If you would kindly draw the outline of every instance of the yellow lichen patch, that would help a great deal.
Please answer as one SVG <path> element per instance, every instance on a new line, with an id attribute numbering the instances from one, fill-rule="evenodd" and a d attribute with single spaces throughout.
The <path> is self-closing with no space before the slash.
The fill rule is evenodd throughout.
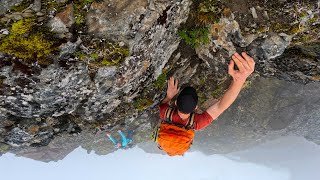
<path id="1" fill-rule="evenodd" d="M 304 27 L 303 26 L 299 26 L 298 24 L 294 26 L 290 29 L 290 33 L 295 34 L 300 33 L 304 31 Z"/>
<path id="2" fill-rule="evenodd" d="M 258 28 L 257 32 L 260 33 L 264 33 L 268 32 L 269 28 L 270 27 L 262 26 Z"/>
<path id="3" fill-rule="evenodd" d="M 12 24 L 11 33 L 11 34 L 18 35 L 22 35 L 26 33 L 31 31 L 33 26 L 34 26 L 34 19 L 28 18 L 29 19 L 24 19 L 16 22 Z"/>
<path id="4" fill-rule="evenodd" d="M 35 19 L 22 19 L 12 24 L 12 29 L 11 27 L 10 35 L 6 36 L 2 41 L 0 45 L 0 51 L 7 53 L 24 60 L 26 62 L 35 62 L 41 59 L 43 59 L 54 50 L 52 47 L 53 43 L 47 40 L 42 32 L 36 32 L 33 30 L 34 24 Z"/>

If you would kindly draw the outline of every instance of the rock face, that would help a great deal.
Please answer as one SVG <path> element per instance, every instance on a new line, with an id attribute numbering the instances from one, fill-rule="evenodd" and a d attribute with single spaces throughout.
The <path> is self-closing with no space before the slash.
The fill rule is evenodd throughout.
<path id="1" fill-rule="evenodd" d="M 12 7 L 16 5 L 18 5 L 24 0 L 2 0 L 0 3 L 0 16 L 6 13 L 6 11 L 10 9 Z"/>
<path id="2" fill-rule="evenodd" d="M 207 66 L 214 68 L 216 74 L 220 74 L 222 72 L 220 67 L 224 65 L 229 61 L 229 57 L 238 50 L 239 51 L 246 51 L 250 56 L 254 58 L 257 63 L 256 72 L 258 72 L 265 77 L 276 76 L 279 78 L 288 80 L 304 82 L 304 83 L 315 80 L 316 75 L 320 73 L 320 69 L 317 67 L 319 55 L 315 53 L 319 47 L 317 43 L 312 44 L 307 46 L 306 49 L 310 48 L 310 50 L 314 52 L 311 56 L 303 56 L 305 57 L 295 56 L 290 53 L 284 53 L 289 57 L 281 56 L 290 45 L 292 38 L 292 36 L 282 33 L 277 34 L 275 33 L 270 33 L 266 34 L 262 37 L 254 36 L 255 35 L 242 36 L 239 24 L 233 19 L 234 15 L 227 18 L 222 18 L 219 23 L 212 25 L 210 29 L 211 33 L 210 36 L 212 44 L 204 45 L 197 48 L 196 51 L 199 57 L 204 60 Z M 301 47 L 295 47 L 287 51 L 294 52 L 301 54 Z M 307 71 L 302 66 L 309 67 Z M 285 67 L 285 63 L 289 65 L 289 67 Z M 293 58 L 295 60 L 289 60 Z"/>
<path id="3" fill-rule="evenodd" d="M 76 110 L 83 97 L 91 93 L 93 91 L 88 89 L 90 87 L 91 81 L 87 72 L 86 66 L 83 64 L 79 64 L 70 69 L 66 69 L 62 67 L 57 67 L 54 65 L 42 70 L 40 74 L 34 75 L 31 77 L 26 77 L 16 78 L 21 76 L 21 72 L 13 72 L 11 67 L 2 68 L 1 75 L 6 77 L 4 82 L 7 86 L 6 89 L 1 96 L 3 99 L 1 106 L 8 109 L 1 113 L 3 114 L 7 113 L 18 117 L 31 118 L 47 115 L 51 115 L 55 117 L 60 116 L 66 113 L 71 113 Z M 16 81 L 20 81 L 20 85 L 16 86 Z"/>
<path id="4" fill-rule="evenodd" d="M 93 150 L 102 154 L 112 151 L 102 143 L 101 148 L 95 148 L 99 143 L 89 144 L 94 138 L 94 129 L 103 129 L 108 130 L 116 127 L 132 125 L 149 133 L 154 122 L 158 119 L 154 108 L 160 101 L 165 92 L 166 78 L 174 74 L 182 86 L 191 85 L 198 89 L 201 107 L 220 96 L 228 86 L 230 81 L 227 75 L 227 65 L 233 52 L 246 51 L 256 60 L 256 72 L 253 76 L 273 77 L 284 80 L 312 84 L 307 86 L 315 97 L 315 82 L 320 81 L 319 42 L 314 40 L 319 34 L 317 29 L 319 10 L 313 5 L 294 3 L 300 9 L 298 14 L 293 13 L 287 3 L 281 3 L 281 7 L 297 19 L 293 22 L 291 15 L 284 23 L 293 23 L 296 27 L 282 32 L 275 29 L 268 31 L 257 27 L 276 26 L 269 21 L 279 15 L 269 11 L 275 3 L 261 5 L 262 2 L 254 1 L 239 2 L 241 9 L 234 8 L 234 0 L 224 2 L 226 6 L 218 22 L 209 24 L 208 43 L 193 49 L 179 38 L 178 29 L 182 26 L 191 26 L 195 11 L 192 0 L 171 1 L 167 0 L 143 0 L 131 1 L 127 0 L 115 1 L 108 0 L 72 2 L 61 0 L 47 4 L 43 1 L 35 0 L 28 10 L 21 12 L 10 12 L 2 18 L 0 39 L 9 37 L 12 23 L 30 15 L 36 19 L 35 26 L 46 26 L 56 34 L 48 39 L 58 39 L 56 51 L 47 58 L 52 58 L 52 64 L 43 66 L 37 61 L 29 64 L 9 53 L 0 53 L 0 143 L 14 147 L 10 150 L 22 155 L 31 152 L 26 156 L 47 161 L 62 158 L 75 147 L 81 144 L 87 147 L 88 151 Z M 290 121 L 284 116 L 272 117 L 280 121 L 282 117 L 287 122 L 276 124 L 262 113 L 256 116 L 266 117 L 266 122 L 258 118 L 252 120 L 253 124 L 273 124 L 264 131 L 261 126 L 254 126 L 251 131 L 258 131 L 257 137 L 269 131 L 276 132 L 275 127 L 288 130 L 295 121 Z M 313 141 L 318 143 L 318 135 L 311 126 L 317 123 L 310 119 L 310 133 L 299 131 L 298 126 L 292 127 L 299 135 L 309 137 Z M 117 60 L 116 52 L 127 46 L 129 51 L 123 61 Z M 67 138 L 69 144 L 60 155 L 53 153 L 63 145 L 63 138 Z M 3 1 L 6 10 L 21 1 Z M 271 86 L 285 89 L 288 82 L 282 81 Z M 114 44 L 113 51 L 108 53 L 111 58 L 107 59 L 109 41 Z M 93 64 L 94 60 L 99 59 L 107 60 L 105 64 Z M 235 132 L 243 133 L 244 129 L 230 128 Z M 79 137 L 89 137 L 80 143 L 71 140 L 80 141 Z M 82 56 L 90 56 L 91 61 L 84 61 Z M 39 147 L 47 153 L 36 154 Z M 258 138 L 254 137 L 245 142 L 248 144 Z M 227 147 L 216 152 L 227 151 L 231 148 Z M 307 43 L 300 38 L 304 36 L 308 39 Z M 0 16 L 6 11 L 0 8 Z M 237 124 L 238 122 L 222 121 L 224 122 Z M 56 139 L 59 133 L 62 139 Z M 270 86 L 267 82 L 261 85 Z M 105 152 L 102 146 L 108 148 Z"/>
<path id="5" fill-rule="evenodd" d="M 123 101 L 130 102 L 135 98 L 135 94 L 139 89 L 141 84 L 153 80 L 146 77 L 152 76 L 155 78 L 159 75 L 173 52 L 177 47 L 179 43 L 179 39 L 175 32 L 181 23 L 183 23 L 187 18 L 190 2 L 186 1 L 174 3 L 165 1 L 161 4 L 168 8 L 164 13 L 163 21 L 159 22 L 160 14 L 156 13 L 152 18 L 148 17 L 149 24 L 141 26 L 137 31 L 131 44 L 132 54 L 120 68 L 112 67 L 108 67 L 99 69 L 93 81 L 90 80 L 87 67 L 81 63 L 74 64 L 70 69 L 67 69 L 53 65 L 46 68 L 39 74 L 23 78 L 18 78 L 21 72 L 14 73 L 10 67 L 4 67 L 1 72 L 8 90 L 1 97 L 3 100 L 1 106 L 6 108 L 1 110 L 2 114 L 10 114 L 19 117 L 24 117 L 28 118 L 46 115 L 51 115 L 55 117 L 65 114 L 70 114 L 74 113 L 76 109 L 80 108 L 79 112 L 89 121 L 96 120 L 102 117 L 105 113 L 109 113 Z M 57 14 L 55 18 L 50 21 L 52 26 L 56 27 L 55 22 L 61 21 L 63 26 L 63 32 L 67 32 L 66 27 L 71 26 L 73 20 L 68 17 L 72 12 L 72 6 L 68 5 L 65 10 Z M 88 17 L 102 16 L 101 19 L 105 18 L 98 9 L 88 14 Z M 93 5 L 91 9 L 106 5 L 109 1 L 105 1 L 100 4 Z M 22 86 L 16 86 L 17 79 L 20 79 Z M 102 33 L 106 33 L 110 31 L 103 29 L 97 30 Z M 146 13 L 151 13 L 154 11 L 149 9 Z M 116 26 L 118 21 L 113 22 Z M 137 16 L 144 16 L 142 13 Z M 54 30 L 60 31 L 59 28 Z"/>
<path id="6" fill-rule="evenodd" d="M 69 37 L 70 39 L 70 34 L 66 34 L 69 32 L 69 28 L 73 25 L 75 21 L 74 16 L 74 11 L 73 6 L 74 5 L 70 4 L 65 8 L 65 10 L 57 14 L 54 18 L 49 21 L 47 26 L 49 27 L 51 31 L 57 34 L 59 38 Z"/>

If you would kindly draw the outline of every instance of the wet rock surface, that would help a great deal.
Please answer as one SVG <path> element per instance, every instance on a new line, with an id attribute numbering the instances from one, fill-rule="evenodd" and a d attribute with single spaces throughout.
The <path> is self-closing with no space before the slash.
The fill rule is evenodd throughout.
<path id="1" fill-rule="evenodd" d="M 256 71 L 245 86 L 253 85 L 248 91 L 263 94 L 262 96 L 243 93 L 242 98 L 212 126 L 198 136 L 207 139 L 206 135 L 218 136 L 207 152 L 205 147 L 206 141 L 194 144 L 205 152 L 222 153 L 245 148 L 279 135 L 293 133 L 319 143 L 318 127 L 316 121 L 303 119 L 306 114 L 317 118 L 317 112 L 306 109 L 299 114 L 289 108 L 300 108 L 304 105 L 318 108 L 316 98 L 305 101 L 310 97 L 304 92 L 309 92 L 316 97 L 316 89 L 320 80 L 319 43 L 319 3 L 310 0 L 302 3 L 285 1 L 268 3 L 255 1 L 218 1 L 210 0 L 195 2 L 188 0 L 170 1 L 164 0 L 114 1 L 106 0 L 73 2 L 62 0 L 51 1 L 27 0 L 25 1 L 1 1 L 0 10 L 0 40 L 16 39 L 10 43 L 20 42 L 19 48 L 37 47 L 37 42 L 47 41 L 53 48 L 48 55 L 40 57 L 31 53 L 32 60 L 15 57 L 15 53 L 21 50 L 9 51 L 7 47 L 0 54 L 0 140 L 1 146 L 17 154 L 45 161 L 61 159 L 74 149 L 80 145 L 99 154 L 104 154 L 114 151 L 110 143 L 106 142 L 102 132 L 118 129 L 136 129 L 138 142 L 146 141 L 157 119 L 157 105 L 165 94 L 166 79 L 173 74 L 182 86 L 193 85 L 199 92 L 199 105 L 203 108 L 218 99 L 228 87 L 230 79 L 227 74 L 227 65 L 232 54 L 237 51 L 247 51 L 256 61 Z M 183 28 L 199 28 L 208 27 L 207 42 L 195 47 L 188 45 L 179 34 Z M 292 115 L 266 116 L 269 112 L 274 112 L 281 103 L 287 108 L 282 111 Z M 25 27 L 19 27 L 21 20 L 29 19 L 32 24 L 26 24 L 40 32 L 24 32 Z M 268 102 L 281 90 L 288 95 L 289 100 Z M 262 104 L 269 106 L 260 108 L 272 109 L 267 112 L 255 109 L 259 113 L 251 117 L 245 109 L 253 109 Z M 241 121 L 230 114 L 231 112 L 251 121 Z M 260 76 L 283 80 L 254 80 Z M 290 87 L 299 94 L 291 97 Z M 31 43 L 27 41 L 31 36 L 35 40 Z M 201 23 L 196 22 L 196 18 L 201 18 Z M 300 121 L 307 121 L 307 127 Z M 244 133 L 247 127 L 250 133 Z M 264 88 L 269 91 L 263 93 Z M 213 129 L 216 134 L 209 131 Z M 66 145 L 62 147 L 65 139 Z"/>

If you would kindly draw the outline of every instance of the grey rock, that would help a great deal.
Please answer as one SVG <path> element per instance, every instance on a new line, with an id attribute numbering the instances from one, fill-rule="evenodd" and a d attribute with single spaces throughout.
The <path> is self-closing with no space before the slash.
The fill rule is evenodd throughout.
<path id="1" fill-rule="evenodd" d="M 52 30 L 51 31 L 59 34 L 63 34 L 60 37 L 64 37 L 63 36 L 64 33 L 68 32 L 68 28 L 67 27 L 61 20 L 61 19 L 54 17 L 56 18 L 51 19 L 48 23 L 48 27 Z"/>
<path id="2" fill-rule="evenodd" d="M 33 17 L 33 14 L 31 13 L 25 13 L 27 12 L 23 13 L 22 15 L 24 18 Z"/>
<path id="3" fill-rule="evenodd" d="M 39 16 L 44 16 L 44 13 L 40 12 L 37 12 L 36 15 Z"/>
<path id="4" fill-rule="evenodd" d="M 257 19 L 258 17 L 256 11 L 257 10 L 253 7 L 251 7 L 250 10 L 252 15 L 254 19 Z"/>
<path id="5" fill-rule="evenodd" d="M 1 29 L 0 32 L 0 33 L 4 35 L 8 35 L 9 34 L 9 30 L 5 29 Z"/>
<path id="6" fill-rule="evenodd" d="M 0 22 L 2 23 L 6 23 L 10 20 L 9 19 L 8 17 L 4 17 L 0 19 Z"/>
<path id="7" fill-rule="evenodd" d="M 236 48 L 240 46 L 241 47 L 246 47 L 250 43 L 249 39 L 245 39 L 242 35 L 239 25 L 232 16 L 229 18 L 221 18 L 219 22 L 215 25 L 211 27 L 211 32 L 215 32 L 210 36 L 210 45 L 204 45 L 197 48 L 196 47 L 196 51 L 199 57 L 205 62 L 207 66 L 212 68 L 222 66 L 226 64 L 226 59 L 236 52 Z M 220 71 L 215 73 L 221 73 Z"/>
<path id="8" fill-rule="evenodd" d="M 34 4 L 33 2 L 31 9 L 36 12 L 39 12 L 41 9 L 41 0 L 34 0 Z"/>
<path id="9" fill-rule="evenodd" d="M 60 54 L 59 56 L 60 58 L 65 57 L 69 55 L 74 53 L 81 43 L 82 41 L 79 36 L 77 40 L 75 43 L 73 43 L 69 41 L 66 43 L 61 45 L 60 48 Z"/>
<path id="10" fill-rule="evenodd" d="M 33 136 L 25 131 L 17 127 L 11 130 L 5 138 L 6 143 L 10 144 L 12 146 L 20 146 L 27 142 L 33 138 Z"/>
<path id="11" fill-rule="evenodd" d="M 269 20 L 269 16 L 267 12 L 268 11 L 264 11 L 263 16 L 265 18 L 268 20 Z"/>
<path id="12" fill-rule="evenodd" d="M 0 96 L 1 102 L 1 107 L 7 106 L 12 108 L 6 110 L 6 112 L 19 117 L 28 117 L 26 118 L 37 117 L 46 114 L 58 114 L 62 112 L 71 113 L 76 110 L 81 100 L 82 94 L 86 94 L 91 82 L 85 65 L 80 63 L 79 65 L 68 70 L 61 67 L 57 67 L 56 65 L 52 65 L 47 68 L 42 70 L 40 74 L 30 78 L 23 78 L 18 81 L 25 83 L 25 88 L 18 91 L 15 97 L 10 98 L 8 96 Z M 5 68 L 0 75 L 6 75 L 6 83 L 10 86 L 15 86 L 16 76 L 17 74 L 11 72 L 11 68 Z M 27 105 L 22 105 L 23 101 L 27 102 Z M 72 101 L 72 103 L 68 103 Z"/>
<path id="13" fill-rule="evenodd" d="M 285 50 L 288 46 L 290 44 L 291 40 L 290 36 L 284 35 L 286 34 L 280 34 L 283 36 L 281 36 L 277 34 L 271 34 L 266 38 L 259 38 L 253 41 L 248 47 L 249 54 L 258 62 L 257 69 L 259 71 L 263 73 L 261 74 L 272 74 L 273 68 L 272 69 L 273 64 L 270 60 L 275 58 L 281 55 Z"/>
<path id="14" fill-rule="evenodd" d="M 6 17 L 10 19 L 16 20 L 17 21 L 22 19 L 23 18 L 22 13 L 14 13 L 12 14 L 7 14 Z"/>
<path id="15" fill-rule="evenodd" d="M 56 0 L 57 3 L 64 3 L 68 1 L 69 0 Z"/>
<path id="16" fill-rule="evenodd" d="M 274 59 L 275 58 L 279 56 L 285 51 L 286 47 L 290 44 L 291 40 L 291 39 L 289 36 L 282 33 L 281 36 L 276 34 L 272 34 L 268 37 L 262 40 L 262 42 L 257 42 L 253 42 L 251 46 L 255 46 L 257 44 L 255 43 L 259 43 L 259 46 L 257 47 L 248 47 L 252 49 L 250 52 L 253 54 L 260 55 L 260 59 L 262 58 L 266 60 Z"/>
<path id="17" fill-rule="evenodd" d="M 4 14 L 10 9 L 14 6 L 19 4 L 24 0 L 1 0 L 0 5 L 0 16 Z"/>
<path id="18" fill-rule="evenodd" d="M 133 11 L 128 10 L 136 8 L 139 2 L 130 2 L 127 11 L 123 10 L 115 17 L 118 19 L 112 19 L 116 26 L 111 26 L 107 23 L 110 18 L 108 14 L 104 14 L 98 9 L 109 6 L 106 2 L 92 4 L 90 12 L 88 14 L 88 19 L 89 31 L 94 32 L 100 35 L 107 35 L 112 38 L 116 37 L 124 42 L 129 42 L 130 51 L 132 55 L 126 59 L 124 63 L 117 71 L 115 79 L 106 81 L 101 81 L 101 85 L 95 87 L 99 93 L 93 93 L 93 97 L 88 100 L 84 107 L 85 109 L 86 119 L 92 120 L 93 114 L 103 115 L 101 112 L 111 113 L 120 103 L 131 102 L 137 96 L 137 92 L 142 84 L 150 83 L 153 80 L 145 78 L 151 75 L 155 79 L 162 73 L 162 69 L 168 61 L 174 50 L 178 47 L 179 39 L 175 33 L 180 24 L 186 21 L 189 10 L 190 1 L 187 0 L 180 4 L 169 2 L 158 2 L 157 6 L 162 7 L 165 11 L 165 7 L 171 7 L 166 11 L 167 19 L 163 22 L 158 22 L 159 12 L 149 12 L 145 9 L 140 7 Z M 98 27 L 90 30 L 90 26 L 97 27 L 92 22 L 97 16 L 106 20 L 101 22 Z M 130 31 L 122 23 L 128 23 L 127 21 L 134 23 Z M 132 18 L 121 18 L 128 15 L 128 13 L 134 13 Z M 109 83 L 114 84 L 113 88 L 109 90 Z M 129 40 L 124 34 L 131 34 Z M 138 13 L 144 13 L 143 16 Z M 143 0 L 142 4 L 146 4 Z M 139 17 L 143 18 L 140 21 Z M 121 29 L 119 24 L 122 24 Z M 142 22 L 137 24 L 138 21 Z M 119 6 L 114 4 L 113 6 Z M 94 81 L 99 82 L 99 80 Z"/>
<path id="19" fill-rule="evenodd" d="M 102 36 L 106 36 L 111 38 L 116 41 L 126 41 L 131 35 L 131 31 L 130 24 L 137 24 L 145 19 L 144 17 L 147 13 L 148 1 L 146 0 L 140 0 L 134 1 L 127 0 L 119 2 L 115 1 L 110 1 L 94 2 L 91 6 L 87 16 L 88 32 L 98 34 Z M 155 12 L 155 18 L 159 17 L 159 13 Z M 153 18 L 149 20 L 154 21 Z M 138 19 L 141 17 L 141 20 Z"/>
<path id="20" fill-rule="evenodd" d="M 57 33 L 58 38 L 64 38 L 69 31 L 69 28 L 73 25 L 75 20 L 74 19 L 73 5 L 71 4 L 70 4 L 66 6 L 66 7 L 63 11 L 57 14 L 54 18 L 50 19 L 47 25 L 51 30 L 53 32 Z"/>

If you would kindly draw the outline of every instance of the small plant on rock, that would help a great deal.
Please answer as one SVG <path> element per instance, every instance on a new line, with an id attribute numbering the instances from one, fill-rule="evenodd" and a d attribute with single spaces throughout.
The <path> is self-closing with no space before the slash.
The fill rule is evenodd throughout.
<path id="1" fill-rule="evenodd" d="M 198 28 L 194 28 L 190 30 L 188 29 L 183 29 L 178 32 L 179 35 L 181 39 L 183 39 L 186 43 L 187 44 L 194 48 L 197 48 L 198 46 L 207 44 L 210 42 L 209 35 L 209 29 L 206 27 L 200 27 Z"/>

